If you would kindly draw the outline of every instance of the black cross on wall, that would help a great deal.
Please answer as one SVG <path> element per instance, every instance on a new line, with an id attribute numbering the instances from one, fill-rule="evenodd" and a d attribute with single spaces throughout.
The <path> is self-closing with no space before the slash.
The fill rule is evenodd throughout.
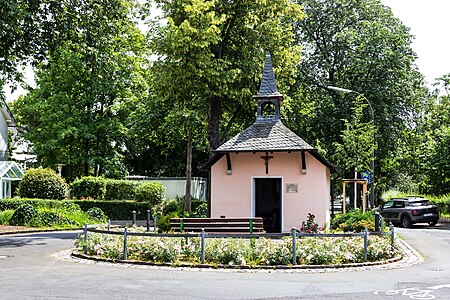
<path id="1" fill-rule="evenodd" d="M 268 174 L 269 160 L 273 158 L 273 156 L 269 156 L 268 153 L 267 151 L 265 156 L 261 156 L 261 158 L 265 161 L 266 173 L 267 174 Z"/>

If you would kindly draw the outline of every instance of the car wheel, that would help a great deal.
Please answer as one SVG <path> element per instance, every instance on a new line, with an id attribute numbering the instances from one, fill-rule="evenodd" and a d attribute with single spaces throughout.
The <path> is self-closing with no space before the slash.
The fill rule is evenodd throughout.
<path id="1" fill-rule="evenodd" d="M 432 221 L 428 223 L 430 226 L 435 226 L 437 223 L 437 221 Z"/>
<path id="2" fill-rule="evenodd" d="M 406 228 L 410 228 L 412 226 L 412 222 L 410 217 L 406 215 L 402 217 L 401 220 L 402 227 Z"/>

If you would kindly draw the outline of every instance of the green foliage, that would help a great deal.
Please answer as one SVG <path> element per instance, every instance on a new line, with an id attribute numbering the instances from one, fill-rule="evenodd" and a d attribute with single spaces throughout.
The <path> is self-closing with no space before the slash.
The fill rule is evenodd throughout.
<path id="1" fill-rule="evenodd" d="M 107 216 L 106 215 L 100 208 L 96 207 L 91 207 L 93 208 L 88 209 L 86 213 L 90 218 L 95 220 L 99 222 L 104 222 L 107 220 Z"/>
<path id="2" fill-rule="evenodd" d="M 341 176 L 349 178 L 351 165 L 368 169 L 371 140 L 361 127 L 371 121 L 370 111 L 365 108 L 357 119 L 354 115 L 354 100 L 359 97 L 354 93 L 341 93 L 325 89 L 322 87 L 333 86 L 349 89 L 362 93 L 373 106 L 376 132 L 376 144 L 381 146 L 376 149 L 375 176 L 378 190 L 382 190 L 394 183 L 397 174 L 414 169 L 414 164 L 400 162 L 399 158 L 403 156 L 399 143 L 404 139 L 403 134 L 416 125 L 427 102 L 427 90 L 415 64 L 416 56 L 411 46 L 412 36 L 407 27 L 398 19 L 394 17 L 390 8 L 381 4 L 379 0 L 341 0 L 333 1 L 311 0 L 298 0 L 308 17 L 296 23 L 294 30 L 296 35 L 296 43 L 307 50 L 299 65 L 296 89 L 290 94 L 291 98 L 284 102 L 284 114 L 286 125 L 315 147 L 319 147 L 328 157 L 338 161 L 347 173 L 342 172 Z M 346 149 L 336 149 L 335 145 L 343 145 Z M 364 140 L 355 141 L 359 135 Z M 348 154 L 350 159 L 343 160 Z"/>
<path id="3" fill-rule="evenodd" d="M 106 191 L 107 180 L 101 177 L 96 177 L 89 176 L 78 179 L 71 183 L 71 196 L 78 199 L 84 198 L 87 199 L 103 199 L 105 195 Z"/>
<path id="4" fill-rule="evenodd" d="M 60 11 L 46 15 L 50 24 L 54 21 L 63 27 L 58 33 L 58 41 L 46 55 L 45 61 L 36 66 L 36 88 L 13 104 L 13 110 L 19 124 L 24 125 L 23 137 L 30 141 L 39 161 L 44 165 L 53 165 L 63 162 L 71 180 L 82 175 L 102 175 L 115 178 L 126 173 L 123 163 L 127 140 L 128 116 L 135 103 L 145 96 L 148 90 L 146 75 L 147 53 L 143 53 L 145 40 L 135 23 L 135 0 L 107 0 L 67 1 L 57 1 L 52 5 L 42 5 L 45 9 L 58 7 Z"/>
<path id="5" fill-rule="evenodd" d="M 10 220 L 12 226 L 13 225 L 28 225 L 31 220 L 38 215 L 38 210 L 37 212 L 36 208 L 29 204 L 23 204 L 17 208 L 14 212 Z"/>
<path id="6" fill-rule="evenodd" d="M 67 185 L 64 179 L 60 178 L 53 170 L 49 169 L 37 168 L 39 169 L 30 169 L 26 170 L 22 179 L 19 184 L 19 188 L 18 193 L 20 197 L 27 198 L 34 198 L 57 199 L 64 199 L 67 189 Z"/>
<path id="7" fill-rule="evenodd" d="M 10 221 L 14 212 L 14 210 L 7 210 L 1 211 L 0 209 L 0 225 L 6 225 L 11 224 Z"/>
<path id="8" fill-rule="evenodd" d="M 177 211 L 173 211 L 165 215 L 157 220 L 157 226 L 160 232 L 166 232 L 170 231 L 171 227 L 170 226 L 170 219 L 173 218 L 178 218 L 179 216 L 179 215 Z"/>
<path id="9" fill-rule="evenodd" d="M 356 171 L 361 172 L 371 170 L 371 156 L 377 147 L 374 143 L 374 139 L 376 130 L 372 122 L 363 122 L 364 116 L 364 112 L 368 109 L 368 105 L 364 103 L 362 97 L 356 97 L 354 103 L 354 107 L 351 108 L 352 114 L 350 120 L 344 119 L 344 129 L 341 134 L 342 144 L 338 142 L 334 142 L 335 154 L 332 156 L 334 161 L 340 166 L 343 173 L 348 174 Z"/>
<path id="10" fill-rule="evenodd" d="M 105 200 L 131 200 L 135 199 L 136 187 L 139 183 L 134 182 L 129 180 L 120 180 L 108 179 L 106 182 L 106 191 L 104 197 Z"/>
<path id="11" fill-rule="evenodd" d="M 143 182 L 136 186 L 135 195 L 135 200 L 142 202 L 147 202 L 150 206 L 154 206 L 160 204 L 165 198 L 165 188 L 162 183 L 154 181 L 150 182 Z"/>
<path id="12" fill-rule="evenodd" d="M 331 229 L 338 230 L 346 232 L 348 231 L 355 232 L 362 232 L 366 227 L 370 231 L 374 231 L 375 221 L 375 215 L 373 211 L 363 213 L 359 210 L 353 210 L 344 214 L 340 214 L 335 217 L 331 222 Z"/>
<path id="13" fill-rule="evenodd" d="M 229 136 L 234 133 L 231 129 L 240 129 L 249 116 L 254 120 L 253 112 L 254 106 L 251 101 L 260 80 L 257 76 L 261 73 L 263 58 L 266 51 L 271 51 L 274 58 L 279 87 L 285 91 L 288 82 L 292 82 L 295 69 L 300 57 L 300 48 L 293 44 L 292 22 L 301 19 L 303 15 L 301 7 L 286 0 L 238 2 L 230 1 L 191 1 L 187 0 L 171 2 L 157 0 L 162 12 L 160 17 L 168 22 L 153 22 L 149 34 L 150 46 L 157 59 L 152 66 L 155 91 L 170 110 L 166 115 L 165 122 L 170 123 L 177 122 L 178 126 L 161 125 L 158 129 L 162 131 L 185 131 L 194 130 L 194 147 L 196 141 L 195 132 L 209 132 L 207 138 L 210 149 L 217 149 L 223 136 Z M 177 139 L 167 141 L 171 148 L 179 145 L 181 141 L 185 141 L 186 134 L 178 134 Z M 187 117 L 177 118 L 178 112 Z M 202 126 L 192 127 L 193 122 Z M 204 135 L 199 142 L 204 143 Z"/>
<path id="14" fill-rule="evenodd" d="M 96 200 L 71 200 L 80 206 L 83 211 L 87 211 L 91 208 L 96 207 L 100 208 L 111 220 L 132 220 L 132 211 L 137 211 L 137 219 L 144 220 L 146 219 L 147 212 L 150 208 L 149 204 L 145 202 L 127 201 Z"/>
<path id="15" fill-rule="evenodd" d="M 16 198 L 11 199 L 0 199 L 0 211 L 9 210 L 9 209 L 14 210 L 23 204 L 28 204 L 33 206 L 37 209 L 50 209 L 61 210 L 69 212 L 72 212 L 80 210 L 80 206 L 76 204 L 69 200 L 61 201 L 56 201 L 45 199 L 38 199 Z"/>
<path id="16" fill-rule="evenodd" d="M 53 210 L 42 210 L 44 211 L 39 211 L 37 215 L 30 220 L 29 225 L 35 227 L 47 227 L 66 226 L 68 227 L 77 225 L 79 226 L 81 225 L 65 216 L 64 212 L 57 211 Z"/>

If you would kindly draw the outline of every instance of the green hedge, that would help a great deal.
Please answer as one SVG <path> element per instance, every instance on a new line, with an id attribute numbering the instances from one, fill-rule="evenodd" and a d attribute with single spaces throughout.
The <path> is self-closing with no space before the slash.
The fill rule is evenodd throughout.
<path id="1" fill-rule="evenodd" d="M 40 199 L 18 198 L 11 199 L 0 199 L 0 211 L 11 210 L 15 210 L 23 204 L 29 204 L 33 206 L 38 209 L 39 208 L 55 209 L 59 210 L 72 211 L 78 210 L 81 208 L 72 201 L 68 200 L 56 200 Z"/>
<path id="2" fill-rule="evenodd" d="M 74 181 L 71 186 L 72 197 L 78 199 L 114 200 L 134 200 L 148 203 L 152 206 L 159 204 L 164 200 L 165 194 L 165 188 L 162 183 L 154 181 L 148 182 L 138 182 L 123 180 L 105 179 L 101 177 L 96 177 L 88 176 Z"/>
<path id="3" fill-rule="evenodd" d="M 132 211 L 137 211 L 137 219 L 142 220 L 146 219 L 146 213 L 150 208 L 149 204 L 145 202 L 127 201 L 96 200 L 70 200 L 72 201 L 80 206 L 83 211 L 86 211 L 93 207 L 98 207 L 107 215 L 109 219 L 114 220 L 132 220 Z"/>
<path id="4" fill-rule="evenodd" d="M 106 185 L 107 181 L 105 178 L 101 177 L 86 176 L 76 180 L 70 184 L 71 190 L 71 196 L 78 199 L 82 198 L 91 199 L 103 199 L 105 195 L 106 191 Z"/>
<path id="5" fill-rule="evenodd" d="M 104 196 L 104 200 L 134 200 L 136 192 L 135 191 L 138 184 L 137 182 L 126 180 L 120 180 L 108 179 L 106 182 L 106 192 Z"/>
<path id="6" fill-rule="evenodd" d="M 11 210 L 15 210 L 23 204 L 29 204 L 36 208 L 44 208 L 70 211 L 74 211 L 81 208 L 81 210 L 85 212 L 94 207 L 100 208 L 110 220 L 132 220 L 132 210 L 137 211 L 137 219 L 146 219 L 146 213 L 149 208 L 149 203 L 132 201 L 118 201 L 96 200 L 57 200 L 59 201 L 40 199 L 0 199 L 0 211 Z"/>

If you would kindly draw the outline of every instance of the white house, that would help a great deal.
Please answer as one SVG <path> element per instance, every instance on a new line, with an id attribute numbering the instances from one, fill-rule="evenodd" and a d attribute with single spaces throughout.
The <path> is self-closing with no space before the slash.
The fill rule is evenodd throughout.
<path id="1" fill-rule="evenodd" d="M 16 123 L 14 118 L 8 106 L 3 99 L 0 104 L 0 198 L 11 198 L 11 182 L 19 180 L 23 177 L 23 172 L 16 163 L 12 161 L 8 161 L 8 137 L 9 129 L 15 127 Z"/>

